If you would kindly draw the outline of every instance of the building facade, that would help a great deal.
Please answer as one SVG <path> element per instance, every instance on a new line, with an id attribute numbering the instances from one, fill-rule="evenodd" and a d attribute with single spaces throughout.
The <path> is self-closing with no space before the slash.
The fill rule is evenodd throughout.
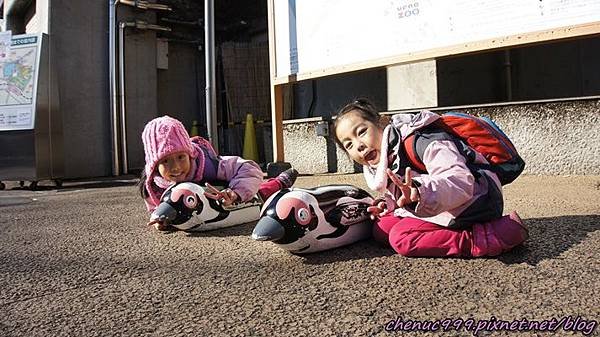
<path id="1" fill-rule="evenodd" d="M 515 143 L 528 164 L 526 172 L 532 174 L 600 174 L 600 53 L 600 37 L 590 36 L 582 38 L 445 58 L 429 61 L 374 69 L 298 82 L 286 88 L 284 137 L 285 159 L 302 173 L 353 172 L 358 170 L 334 144 L 331 133 L 316 132 L 329 125 L 336 110 L 349 100 L 361 96 L 371 98 L 382 112 L 390 113 L 414 111 L 423 108 L 438 110 L 458 110 L 492 116 Z M 65 146 L 65 178 L 81 178 L 138 172 L 143 166 L 144 155 L 140 136 L 145 123 L 156 116 L 168 114 L 179 119 L 191 129 L 195 121 L 202 136 L 206 134 L 203 2 L 188 0 L 167 0 L 157 3 L 170 9 L 143 8 L 144 2 L 105 0 L 9 0 L 3 2 L 4 26 L 15 34 L 44 32 L 49 35 L 50 63 L 57 78 Z M 221 153 L 241 155 L 246 113 L 254 116 L 261 163 L 272 161 L 271 142 L 267 17 L 266 2 L 229 1 L 215 1 L 215 21 L 217 56 L 217 104 Z M 124 85 L 117 91 L 123 93 L 125 124 L 125 132 L 115 134 L 111 104 L 111 66 L 117 74 L 122 70 Z M 115 28 L 115 44 L 123 53 L 123 63 L 112 65 L 110 58 L 110 24 Z M 126 153 L 127 171 L 114 172 L 115 154 L 123 161 L 123 147 Z M 116 4 L 114 23 L 110 21 L 110 3 Z"/>

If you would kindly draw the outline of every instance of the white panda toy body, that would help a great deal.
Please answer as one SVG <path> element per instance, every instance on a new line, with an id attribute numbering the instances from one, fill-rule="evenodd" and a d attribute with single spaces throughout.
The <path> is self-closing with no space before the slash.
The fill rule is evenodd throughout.
<path id="1" fill-rule="evenodd" d="M 261 211 L 261 217 L 254 229 L 252 238 L 259 241 L 271 241 L 294 254 L 306 254 L 330 249 L 350 244 L 371 237 L 373 223 L 366 208 L 372 205 L 373 199 L 369 193 L 359 188 L 349 185 L 328 185 L 310 189 L 294 188 L 281 190 L 270 197 L 265 203 Z"/>
<path id="2" fill-rule="evenodd" d="M 260 214 L 260 209 L 261 203 L 257 196 L 250 201 L 227 207 L 222 206 L 218 201 L 208 198 L 204 195 L 205 189 L 201 186 L 197 184 L 189 182 L 185 182 L 171 186 L 165 191 L 161 197 L 161 202 L 151 215 L 151 220 L 158 220 L 163 221 L 177 229 L 185 231 L 205 231 L 229 227 L 257 220 Z"/>

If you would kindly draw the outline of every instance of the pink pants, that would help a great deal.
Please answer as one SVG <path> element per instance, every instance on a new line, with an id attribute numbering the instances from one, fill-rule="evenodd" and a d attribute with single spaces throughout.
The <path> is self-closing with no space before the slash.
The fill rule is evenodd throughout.
<path id="1" fill-rule="evenodd" d="M 258 193 L 263 200 L 264 202 L 270 196 L 275 193 L 282 189 L 283 186 L 280 181 L 274 178 L 272 178 L 265 181 L 260 184 Z"/>
<path id="2" fill-rule="evenodd" d="M 399 218 L 392 215 L 387 215 L 379 219 L 373 230 L 373 235 L 376 240 L 390 244 L 395 251 L 404 256 L 423 257 L 468 257 L 495 256 L 507 251 L 527 240 L 528 233 L 517 213 L 513 212 L 511 214 L 489 222 L 474 225 L 467 229 L 449 229 L 423 220 L 412 218 Z"/>

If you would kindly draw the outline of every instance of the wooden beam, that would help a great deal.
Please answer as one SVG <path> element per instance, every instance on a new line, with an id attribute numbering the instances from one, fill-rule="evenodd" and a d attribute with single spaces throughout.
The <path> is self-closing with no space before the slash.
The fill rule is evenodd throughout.
<path id="1" fill-rule="evenodd" d="M 283 134 L 283 85 L 277 85 L 274 81 L 277 72 L 276 65 L 276 37 L 274 11 L 274 0 L 267 0 L 268 4 L 268 26 L 270 73 L 271 82 L 270 86 L 271 102 L 272 136 L 273 142 L 273 162 L 284 162 Z"/>
<path id="2" fill-rule="evenodd" d="M 284 85 L 271 85 L 271 97 L 272 119 L 273 145 L 273 162 L 284 162 L 283 130 L 283 93 Z"/>

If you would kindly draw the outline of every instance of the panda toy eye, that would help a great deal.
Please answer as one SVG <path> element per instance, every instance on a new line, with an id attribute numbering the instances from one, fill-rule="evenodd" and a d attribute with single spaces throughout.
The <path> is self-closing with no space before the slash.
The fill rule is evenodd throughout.
<path id="1" fill-rule="evenodd" d="M 305 208 L 301 208 L 297 211 L 297 215 L 296 219 L 300 225 L 307 225 L 310 221 L 311 216 L 309 210 L 308 210 Z"/>
<path id="2" fill-rule="evenodd" d="M 186 196 L 184 199 L 184 203 L 186 207 L 191 208 L 195 208 L 197 205 L 197 200 L 195 196 L 189 195 L 191 196 Z"/>

